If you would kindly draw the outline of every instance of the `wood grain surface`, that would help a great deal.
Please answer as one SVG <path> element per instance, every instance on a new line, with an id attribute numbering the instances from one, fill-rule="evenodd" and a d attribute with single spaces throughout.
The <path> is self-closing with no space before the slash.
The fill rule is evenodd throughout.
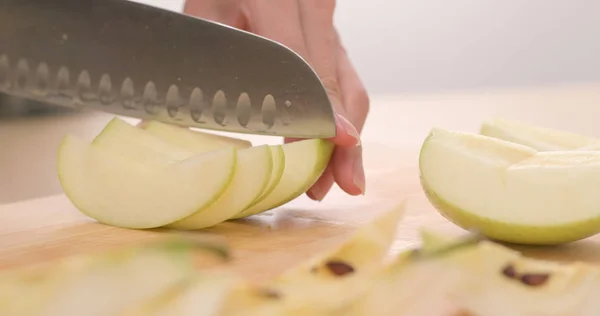
<path id="1" fill-rule="evenodd" d="M 323 202 L 312 202 L 304 196 L 276 210 L 243 220 L 227 222 L 195 233 L 213 233 L 225 238 L 233 248 L 234 260 L 227 266 L 254 280 L 263 280 L 276 274 L 308 256 L 332 247 L 341 242 L 360 225 L 403 200 L 407 200 L 407 213 L 399 228 L 392 253 L 417 244 L 419 228 L 424 227 L 451 234 L 465 234 L 462 230 L 439 215 L 427 201 L 420 188 L 417 166 L 418 148 L 430 128 L 434 126 L 476 132 L 482 120 L 494 116 L 523 120 L 550 127 L 561 128 L 600 137 L 600 125 L 596 124 L 600 113 L 600 85 L 589 85 L 463 94 L 448 94 L 433 96 L 392 96 L 373 99 L 370 117 L 364 133 L 363 147 L 367 174 L 367 192 L 364 196 L 350 197 L 335 187 Z M 163 230 L 146 231 L 121 229 L 99 224 L 79 213 L 62 194 L 0 205 L 0 269 L 43 261 L 68 255 L 96 251 L 159 237 L 171 233 Z M 588 262 L 600 263 L 600 236 L 558 247 L 514 247 L 533 257 L 564 261 L 582 260 Z M 30 141 L 28 146 L 37 146 L 31 134 L 36 127 L 24 121 L 16 130 Z M 99 130 L 108 117 L 95 115 L 89 125 Z M 35 181 L 36 173 L 28 174 L 30 181 Z M 78 134 L 78 130 L 67 131 L 63 128 L 59 133 L 70 132 Z"/>

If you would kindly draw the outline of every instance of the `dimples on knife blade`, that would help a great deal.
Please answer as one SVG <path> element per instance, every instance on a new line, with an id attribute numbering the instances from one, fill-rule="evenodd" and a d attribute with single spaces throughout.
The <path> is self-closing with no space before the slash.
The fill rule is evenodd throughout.
<path id="1" fill-rule="evenodd" d="M 323 85 L 314 71 L 302 58 L 287 48 L 270 40 L 220 24 L 125 0 L 1 0 L 0 5 L 0 92 L 64 106 L 88 108 L 121 115 L 156 120 L 179 125 L 224 131 L 306 138 L 325 138 L 335 136 L 335 123 L 332 109 Z"/>

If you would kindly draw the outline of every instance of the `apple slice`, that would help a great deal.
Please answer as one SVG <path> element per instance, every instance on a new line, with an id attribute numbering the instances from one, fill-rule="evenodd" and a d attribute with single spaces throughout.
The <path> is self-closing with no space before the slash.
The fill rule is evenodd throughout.
<path id="1" fill-rule="evenodd" d="M 495 243 L 484 240 L 475 245 L 430 258 L 430 264 L 436 265 L 447 272 L 452 271 L 460 273 L 462 277 L 447 285 L 445 291 L 447 297 L 451 298 L 454 304 L 473 314 L 494 316 L 507 315 L 586 315 L 580 312 L 584 301 L 599 283 L 600 269 L 595 266 L 577 262 L 563 264 L 524 257 L 518 252 Z M 427 232 L 429 241 L 434 240 L 435 249 L 457 243 L 457 239 Z M 429 251 L 436 251 L 430 247 Z"/>
<path id="2" fill-rule="evenodd" d="M 598 285 L 600 271 L 597 267 L 580 263 L 561 264 L 554 262 L 538 260 L 523 257 L 520 253 L 490 242 L 482 242 L 478 247 L 461 252 L 455 253 L 439 262 L 453 269 L 458 269 L 462 271 L 463 278 L 447 291 L 456 304 L 477 315 L 499 316 L 504 315 L 582 315 L 580 309 L 593 287 Z"/>
<path id="3" fill-rule="evenodd" d="M 335 248 L 315 255 L 299 263 L 265 284 L 262 291 L 254 290 L 250 288 L 241 288 L 233 292 L 225 307 L 223 315 L 343 315 L 340 311 L 352 301 L 365 294 L 368 290 L 374 275 L 384 267 L 384 259 L 387 255 L 396 235 L 398 225 L 404 213 L 405 203 L 384 212 L 368 223 L 354 231 L 351 237 Z"/>
<path id="4" fill-rule="evenodd" d="M 179 147 L 192 151 L 196 153 L 210 151 L 228 146 L 233 146 L 239 149 L 248 148 L 252 146 L 251 142 L 246 140 L 193 130 L 187 128 L 164 123 L 157 121 L 148 121 L 141 125 L 141 128 L 153 135 Z"/>
<path id="5" fill-rule="evenodd" d="M 372 273 L 382 268 L 383 262 L 396 236 L 397 228 L 405 211 L 405 201 L 382 213 L 366 224 L 360 227 L 343 243 L 334 249 L 316 255 L 302 263 L 288 270 L 274 280 L 278 283 L 286 283 L 305 278 L 320 278 L 329 280 L 347 276 Z M 347 266 L 348 273 L 338 273 L 331 263 L 334 261 L 341 266 Z"/>
<path id="6" fill-rule="evenodd" d="M 480 132 L 483 135 L 500 139 L 524 145 L 531 147 L 540 151 L 553 151 L 572 150 L 593 145 L 600 146 L 600 140 L 565 131 L 536 126 L 517 121 L 501 119 L 494 119 L 483 122 Z"/>
<path id="7" fill-rule="evenodd" d="M 96 254 L 69 257 L 30 268 L 19 268 L 0 273 L 0 295 L 2 302 L 0 309 L 0 315 L 46 315 L 50 316 L 91 315 L 118 315 L 124 308 L 141 302 L 154 296 L 168 288 L 189 278 L 194 272 L 194 258 L 200 254 L 211 260 L 217 259 L 221 263 L 228 249 L 224 245 L 207 240 L 170 239 Z"/>
<path id="8" fill-rule="evenodd" d="M 196 152 L 179 147 L 168 142 L 132 125 L 115 116 L 92 141 L 93 146 L 119 155 L 137 163 L 148 165 L 166 166 L 173 163 L 187 159 L 197 154 Z"/>
<path id="9" fill-rule="evenodd" d="M 268 184 L 271 177 L 272 169 L 272 155 L 268 145 L 263 145 L 244 149 L 238 150 L 236 172 L 226 190 L 222 194 L 217 201 L 206 208 L 197 212 L 190 216 L 167 225 L 167 227 L 179 229 L 200 229 L 213 226 L 227 220 L 245 209 L 264 191 Z"/>
<path id="10" fill-rule="evenodd" d="M 368 291 L 362 296 L 347 306 L 344 315 L 352 316 L 371 315 L 391 316 L 400 315 L 463 315 L 460 311 L 448 298 L 449 291 L 463 277 L 462 271 L 447 264 L 442 264 L 438 258 L 453 252 L 461 251 L 465 247 L 472 247 L 472 240 L 456 242 L 444 249 L 438 249 L 439 253 L 427 252 L 426 257 L 421 249 L 404 251 L 398 254 L 392 263 L 375 275 Z"/>
<path id="11" fill-rule="evenodd" d="M 166 225 L 187 217 L 212 204 L 225 192 L 235 173 L 237 160 L 237 149 L 232 146 L 212 152 L 196 155 L 190 158 L 165 166 L 154 164 L 146 164 L 90 144 L 81 139 L 70 135 L 65 137 L 60 145 L 58 159 L 58 173 L 60 183 L 66 195 L 81 212 L 105 224 L 129 228 L 152 228 Z"/>
<path id="12" fill-rule="evenodd" d="M 276 188 L 280 181 L 282 177 L 284 171 L 285 163 L 285 156 L 284 151 L 281 145 L 275 145 L 273 146 L 269 146 L 272 158 L 272 170 L 268 184 L 265 188 L 260 194 L 248 207 L 252 206 L 260 202 L 269 195 Z"/>
<path id="13" fill-rule="evenodd" d="M 384 268 L 384 261 L 396 236 L 397 228 L 405 210 L 405 202 L 393 208 L 382 213 L 365 225 L 357 229 L 350 238 L 336 248 L 314 256 L 284 272 L 267 285 L 282 292 L 288 299 L 288 308 L 296 308 L 308 304 L 330 312 L 339 310 L 358 297 L 362 296 L 369 288 L 369 283 L 374 280 L 374 276 Z M 337 293 L 336 299 L 332 299 L 333 293 Z"/>
<path id="14" fill-rule="evenodd" d="M 184 150 L 195 153 L 199 153 L 231 145 L 235 146 L 240 149 L 250 148 L 251 143 L 245 140 L 206 133 L 198 132 L 188 129 L 155 121 L 148 121 L 141 126 L 152 135 Z M 270 146 L 272 158 L 272 170 L 268 185 L 264 189 L 261 193 L 249 206 L 257 204 L 269 195 L 277 186 L 283 174 L 285 165 L 285 157 L 284 152 L 280 145 Z M 163 146 L 154 145 L 150 148 L 160 148 L 165 152 L 170 152 Z M 174 152 L 173 156 L 178 157 L 183 156 L 176 151 L 171 150 Z"/>
<path id="15" fill-rule="evenodd" d="M 280 180 L 271 193 L 267 195 L 261 200 L 238 214 L 231 219 L 237 219 L 253 215 L 273 209 L 286 203 L 296 198 L 308 190 L 318 179 L 322 174 L 326 167 L 333 151 L 333 144 L 327 140 L 321 139 L 307 139 L 285 144 L 281 146 L 284 152 L 285 160 L 285 166 Z"/>
<path id="16" fill-rule="evenodd" d="M 206 275 L 203 273 L 198 273 L 189 279 L 174 285 L 170 288 L 160 293 L 156 296 L 140 304 L 131 307 L 121 314 L 121 316 L 144 316 L 153 315 L 158 316 L 162 315 L 167 316 L 195 316 L 199 315 L 214 316 L 221 315 L 221 310 L 231 292 L 238 286 L 240 280 L 229 276 L 218 276 Z"/>
<path id="17" fill-rule="evenodd" d="M 127 159 L 144 164 L 157 164 L 164 165 L 183 160 L 191 157 L 196 153 L 190 150 L 172 145 L 168 142 L 132 125 L 117 117 L 110 121 L 94 139 L 91 143 L 96 147 L 100 147 L 116 154 L 127 156 Z"/>
<path id="18" fill-rule="evenodd" d="M 600 184 L 600 152 L 595 151 L 540 152 L 525 146 L 482 135 L 454 132 L 437 128 L 432 130 L 422 146 L 419 161 L 422 187 L 430 201 L 441 214 L 462 228 L 476 230 L 491 238 L 508 242 L 527 244 L 557 244 L 578 240 L 600 232 L 600 196 L 596 193 Z"/>

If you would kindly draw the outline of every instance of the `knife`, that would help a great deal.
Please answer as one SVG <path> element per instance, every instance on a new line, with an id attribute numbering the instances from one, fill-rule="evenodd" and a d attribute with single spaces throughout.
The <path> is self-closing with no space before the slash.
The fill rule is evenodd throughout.
<path id="1" fill-rule="evenodd" d="M 304 138 L 326 138 L 335 136 L 334 114 L 325 89 L 314 70 L 297 54 L 283 45 L 263 37 L 218 23 L 126 0 L 0 0 L 0 92 L 55 105 L 96 110 L 124 116 L 156 120 L 176 125 L 231 132 Z"/>

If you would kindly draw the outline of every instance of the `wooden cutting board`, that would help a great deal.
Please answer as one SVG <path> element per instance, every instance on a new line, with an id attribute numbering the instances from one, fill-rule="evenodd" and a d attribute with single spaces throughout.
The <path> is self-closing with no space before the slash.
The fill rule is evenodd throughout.
<path id="1" fill-rule="evenodd" d="M 303 196 L 283 207 L 268 213 L 242 220 L 226 222 L 209 229 L 198 231 L 193 233 L 213 233 L 224 237 L 233 248 L 234 258 L 231 264 L 234 269 L 256 280 L 272 276 L 306 257 L 334 246 L 344 241 L 357 227 L 411 195 L 420 195 L 416 168 L 395 164 L 387 166 L 380 160 L 367 164 L 368 194 L 356 197 L 348 196 L 336 187 L 323 202 L 314 202 Z M 63 194 L 0 206 L 0 269 L 57 258 L 62 256 L 100 250 L 162 236 L 167 232 L 120 229 L 97 223 L 79 212 Z M 445 227 L 450 231 L 458 231 L 417 198 L 412 208 L 417 211 L 411 213 L 399 234 L 398 243 L 393 247 L 397 251 L 413 244 L 417 239 L 416 224 L 426 221 L 437 227 Z M 400 154 L 377 144 L 364 144 L 365 148 L 371 148 L 390 157 Z M 397 174 L 392 180 L 382 181 L 389 171 Z M 412 153 L 406 156 L 417 157 Z"/>
<path id="2" fill-rule="evenodd" d="M 421 226 L 452 234 L 465 234 L 462 230 L 450 223 L 436 212 L 424 197 L 419 184 L 417 165 L 418 149 L 428 130 L 434 125 L 470 131 L 476 131 L 482 119 L 495 115 L 526 120 L 551 126 L 567 128 L 591 135 L 600 135 L 600 130 L 595 122 L 600 96 L 598 86 L 593 87 L 503 92 L 492 94 L 449 95 L 424 98 L 380 98 L 373 101 L 369 123 L 364 133 L 365 166 L 367 175 L 367 192 L 365 196 L 351 197 L 335 187 L 325 200 L 319 203 L 302 197 L 274 211 L 247 219 L 223 223 L 215 227 L 197 233 L 213 233 L 224 237 L 233 248 L 234 260 L 229 264 L 231 268 L 254 280 L 263 280 L 318 252 L 332 247 L 342 242 L 360 225 L 403 200 L 408 199 L 406 216 L 400 225 L 395 243 L 392 248 L 393 253 L 418 244 L 418 232 Z M 68 255 L 96 251 L 163 236 L 165 232 L 120 229 L 99 224 L 79 213 L 63 195 L 57 195 L 0 206 L 0 268 L 6 268 L 48 260 Z M 565 261 L 580 260 L 600 264 L 600 238 L 594 237 L 560 247 L 515 247 L 534 257 Z M 572 106 L 574 100 L 579 101 L 579 113 L 563 110 Z M 566 126 L 565 120 L 574 120 Z"/>

